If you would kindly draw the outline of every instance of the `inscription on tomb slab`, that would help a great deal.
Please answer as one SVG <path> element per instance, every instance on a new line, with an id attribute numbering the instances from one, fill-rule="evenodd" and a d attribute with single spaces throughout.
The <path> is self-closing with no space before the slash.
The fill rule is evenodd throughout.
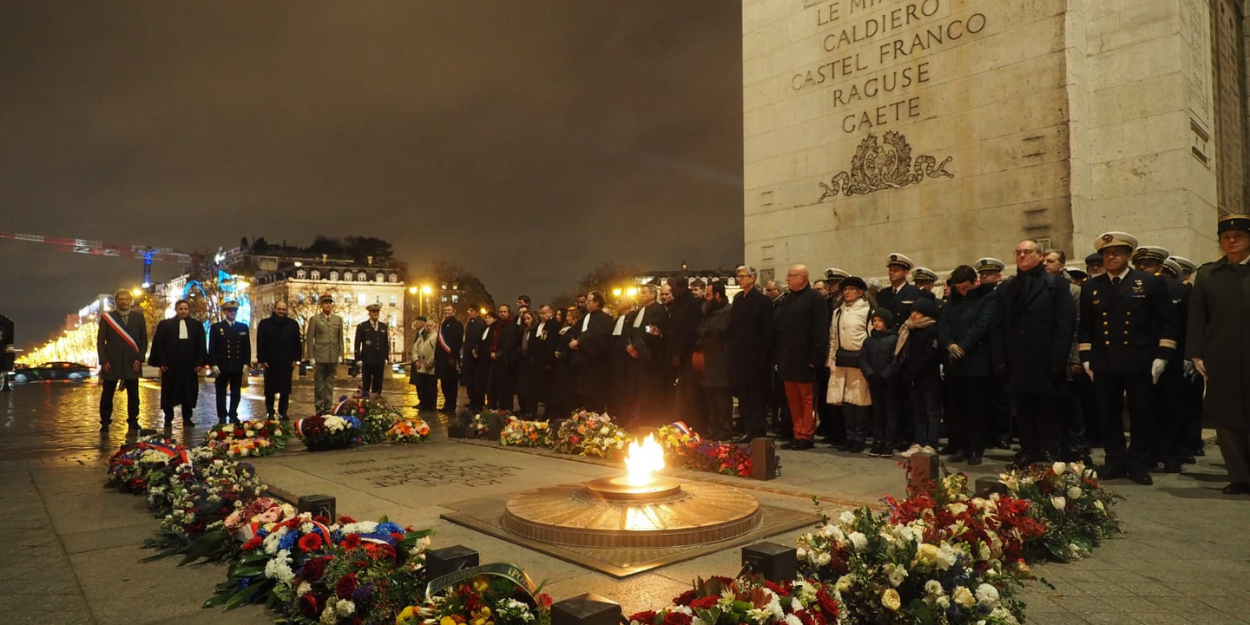
<path id="1" fill-rule="evenodd" d="M 374 487 L 389 487 L 409 484 L 425 486 L 461 486 L 471 488 L 502 484 L 514 477 L 521 469 L 517 467 L 467 459 L 455 460 L 384 462 L 371 459 L 339 463 L 344 469 L 337 472 L 342 475 L 363 477 Z"/>

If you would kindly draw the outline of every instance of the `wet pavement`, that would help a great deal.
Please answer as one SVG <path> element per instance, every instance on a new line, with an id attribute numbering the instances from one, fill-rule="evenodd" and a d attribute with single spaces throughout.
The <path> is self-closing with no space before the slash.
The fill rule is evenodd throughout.
<path id="1" fill-rule="evenodd" d="M 107 432 L 99 432 L 99 402 L 103 381 L 94 378 L 86 381 L 38 382 L 16 385 L 9 392 L 0 392 L 0 405 L 3 409 L 3 420 L 0 424 L 0 462 L 37 460 L 43 463 L 65 463 L 82 464 L 106 460 L 120 445 L 137 437 L 139 432 L 129 431 L 126 424 L 126 394 L 119 390 L 114 397 L 113 421 Z M 180 408 L 175 410 L 174 422 L 168 433 L 172 439 L 189 445 L 197 443 L 207 430 L 217 423 L 215 386 L 209 377 L 201 382 L 198 404 L 194 411 L 194 426 L 182 423 Z M 164 417 L 159 405 L 160 392 L 158 380 L 140 380 L 140 428 L 164 432 Z M 241 419 L 262 419 L 266 417 L 262 377 L 253 377 L 243 389 L 238 414 Z M 406 414 L 415 416 L 416 394 L 406 377 L 391 377 L 384 382 L 383 392 L 394 405 Z M 289 417 L 295 419 L 314 414 L 312 373 L 294 381 Z M 359 377 L 350 378 L 341 373 L 335 385 L 336 397 L 354 392 L 359 384 Z M 432 413 L 421 415 L 434 429 L 441 425 Z"/>

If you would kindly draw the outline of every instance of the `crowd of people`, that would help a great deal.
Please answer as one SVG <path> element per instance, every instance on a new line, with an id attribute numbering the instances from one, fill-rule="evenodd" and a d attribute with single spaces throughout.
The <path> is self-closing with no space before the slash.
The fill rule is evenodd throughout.
<path id="1" fill-rule="evenodd" d="M 508 410 L 528 419 L 562 417 L 577 409 L 608 413 L 624 426 L 660 426 L 680 418 L 708 438 L 744 442 L 770 434 L 786 440 L 785 449 L 812 449 L 818 435 L 842 452 L 882 457 L 940 452 L 950 462 L 979 465 L 987 448 L 1018 449 L 1010 463 L 1018 467 L 1057 460 L 1090 462 L 1093 447 L 1105 450 L 1101 477 L 1151 484 L 1151 471 L 1177 472 L 1204 452 L 1202 424 L 1215 428 L 1231 481 L 1225 494 L 1250 494 L 1250 361 L 1250 216 L 1228 215 L 1217 223 L 1223 257 L 1202 267 L 1119 231 L 1100 234 L 1082 269 L 1068 266 L 1066 254 L 1025 238 L 1015 246 L 1015 274 L 1004 278 L 1005 262 L 989 257 L 951 270 L 939 299 L 936 273 L 895 252 L 884 259 L 889 283 L 880 286 L 833 267 L 814 283 L 806 265 L 791 265 L 782 283 L 757 284 L 757 270 L 747 265 L 736 269 L 738 292 L 729 298 L 725 282 L 677 279 L 639 286 L 638 295 L 608 302 L 599 291 L 588 292 L 567 309 L 533 303 L 525 294 L 492 310 L 470 305 L 463 323 L 447 305 L 438 324 L 416 319 L 411 378 L 422 410 L 436 410 L 441 386 L 443 411 L 453 413 L 463 386 L 468 410 Z M 174 318 L 160 322 L 148 361 L 162 370 L 162 406 L 168 426 L 179 403 L 188 423 L 195 404 L 194 371 L 209 366 L 217 377 L 219 420 L 237 419 L 238 378 L 248 360 L 246 326 L 234 323 L 232 304 L 205 342 L 180 301 Z M 257 330 L 258 363 L 265 371 L 266 406 L 270 417 L 286 418 L 291 372 L 301 354 L 314 366 L 317 411 L 329 412 L 345 329 L 330 296 L 322 297 L 322 313 L 306 321 L 303 341 L 281 302 Z M 130 313 L 130 295 L 122 291 L 100 327 L 101 376 L 126 387 L 132 428 L 138 413 L 136 386 L 144 351 L 143 315 Z M 354 362 L 362 368 L 362 390 L 380 393 L 389 340 L 373 305 L 369 319 L 356 328 Z M 114 383 L 101 396 L 102 430 L 110 424 Z"/>

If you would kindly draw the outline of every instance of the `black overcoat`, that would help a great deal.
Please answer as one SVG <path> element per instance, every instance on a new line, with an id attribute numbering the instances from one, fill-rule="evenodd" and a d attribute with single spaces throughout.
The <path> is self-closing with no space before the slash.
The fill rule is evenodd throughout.
<path id="1" fill-rule="evenodd" d="M 740 386 L 768 371 L 771 360 L 774 324 L 772 303 L 757 287 L 739 293 L 734 296 L 730 314 L 731 320 L 729 343 L 729 373 L 733 385 Z"/>
<path id="2" fill-rule="evenodd" d="M 798 291 L 789 292 L 782 301 L 777 324 L 774 359 L 779 377 L 784 381 L 799 382 L 813 382 L 815 374 L 824 367 L 828 356 L 829 344 L 830 318 L 826 300 L 809 285 Z"/>
<path id="3" fill-rule="evenodd" d="M 1189 300 L 1186 357 L 1202 359 L 1207 374 L 1203 420 L 1206 427 L 1228 429 L 1244 432 L 1250 429 L 1250 266 L 1229 263 L 1226 257 L 1199 268 Z"/>
<path id="4" fill-rule="evenodd" d="M 996 290 L 998 298 L 991 334 L 992 360 L 997 371 L 1006 380 L 1005 389 L 1008 393 L 1052 395 L 1066 392 L 1066 373 L 1075 327 L 1076 307 L 1068 289 L 1068 280 L 1046 272 L 1039 264 L 1034 269 L 1003 282 Z"/>

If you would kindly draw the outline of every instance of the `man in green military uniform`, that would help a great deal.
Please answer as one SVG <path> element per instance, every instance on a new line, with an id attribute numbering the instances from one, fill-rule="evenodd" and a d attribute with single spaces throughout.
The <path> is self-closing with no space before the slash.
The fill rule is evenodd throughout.
<path id="1" fill-rule="evenodd" d="M 389 348 L 388 324 L 379 321 L 381 305 L 374 303 L 366 307 L 368 319 L 356 327 L 354 346 L 355 359 L 361 368 L 362 382 L 361 387 L 364 392 L 376 394 L 382 392 L 383 373 L 388 360 Z"/>
<path id="2" fill-rule="evenodd" d="M 222 309 L 225 319 L 214 324 L 210 329 L 208 352 L 208 362 L 215 377 L 217 413 L 219 423 L 225 423 L 229 420 L 238 423 L 238 407 L 240 403 L 242 378 L 250 364 L 251 358 L 251 345 L 248 325 L 235 321 L 238 309 L 237 302 L 227 301 L 222 304 Z M 226 401 L 227 389 L 230 399 L 228 410 Z"/>
<path id="3" fill-rule="evenodd" d="M 330 414 L 333 408 L 334 384 L 344 345 L 344 322 L 340 316 L 333 314 L 334 298 L 327 294 L 320 297 L 321 313 L 313 316 L 306 322 L 305 343 L 306 357 L 314 368 L 315 398 L 315 407 L 319 415 Z"/>
<path id="4" fill-rule="evenodd" d="M 1227 495 L 1250 495 L 1250 294 L 1250 215 L 1235 214 L 1221 217 L 1218 224 L 1220 246 L 1225 256 L 1214 262 L 1204 265 L 1198 270 L 1190 297 L 1186 346 L 1186 356 L 1206 379 L 1207 388 L 1203 410 L 1204 425 L 1215 428 L 1231 483 L 1222 490 Z"/>

